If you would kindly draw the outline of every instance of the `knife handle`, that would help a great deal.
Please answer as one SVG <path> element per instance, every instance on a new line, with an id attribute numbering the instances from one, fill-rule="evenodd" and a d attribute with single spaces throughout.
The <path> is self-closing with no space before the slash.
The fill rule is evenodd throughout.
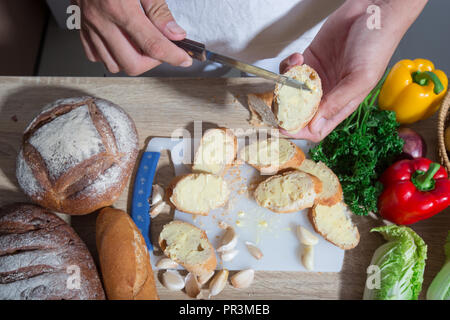
<path id="1" fill-rule="evenodd" d="M 207 60 L 206 57 L 206 48 L 204 44 L 188 39 L 183 39 L 185 40 L 177 41 L 171 41 L 180 48 L 184 50 L 188 53 L 188 55 L 197 60 L 202 61 L 202 62 Z"/>
<path id="2" fill-rule="evenodd" d="M 150 234 L 150 213 L 149 215 L 150 208 L 149 199 L 152 195 L 152 187 L 158 161 L 160 157 L 160 153 L 156 152 L 144 152 L 141 158 L 134 184 L 131 208 L 131 217 L 140 231 L 147 245 L 149 251 L 153 250 Z"/>

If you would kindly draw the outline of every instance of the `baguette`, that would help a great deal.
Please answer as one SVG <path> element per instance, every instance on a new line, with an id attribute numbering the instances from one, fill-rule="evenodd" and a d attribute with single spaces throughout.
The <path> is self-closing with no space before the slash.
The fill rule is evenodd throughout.
<path id="1" fill-rule="evenodd" d="M 303 209 L 312 207 L 314 204 L 316 196 L 322 191 L 322 182 L 316 177 L 300 171 L 295 170 L 273 176 L 260 183 L 255 190 L 254 195 L 256 201 L 259 205 L 277 213 L 287 213 L 299 211 Z"/>
<path id="2" fill-rule="evenodd" d="M 214 271 L 217 265 L 217 262 L 214 249 L 207 237 L 206 233 L 202 230 L 186 222 L 175 220 L 165 225 L 159 236 L 159 244 L 165 255 L 171 259 L 184 267 L 187 271 L 191 272 L 197 276 L 205 275 Z"/>
<path id="3" fill-rule="evenodd" d="M 104 286 L 109 300 L 159 300 L 155 285 L 155 281 L 146 244 L 141 234 L 132 220 L 126 212 L 111 208 L 103 208 L 97 218 L 96 225 L 96 240 Z"/>
<path id="4" fill-rule="evenodd" d="M 270 91 L 258 94 L 249 94 L 249 96 L 255 96 L 265 103 L 267 107 L 266 111 L 262 113 L 257 111 L 258 109 L 253 106 L 249 99 L 248 103 L 252 118 L 251 123 L 254 124 L 259 121 L 270 125 L 270 121 L 265 118 L 265 113 L 272 111 L 277 119 L 280 127 L 291 133 L 294 133 L 303 128 L 308 124 L 317 112 L 322 96 L 322 86 L 320 78 L 316 71 L 308 65 L 304 65 L 294 67 L 284 74 L 289 77 L 298 80 L 307 84 L 311 91 L 303 90 L 294 88 L 281 84 L 277 84 L 274 91 Z"/>
<path id="5" fill-rule="evenodd" d="M 318 195 L 316 199 L 316 203 L 328 206 L 332 206 L 343 200 L 343 193 L 342 188 L 340 182 L 338 178 L 331 169 L 327 167 L 324 163 L 320 162 L 317 163 L 309 159 L 305 159 L 302 163 L 298 168 L 299 170 L 310 174 L 315 176 L 321 180 L 323 187 L 322 192 Z"/>
<path id="6" fill-rule="evenodd" d="M 289 140 L 274 138 L 270 138 L 262 141 L 257 141 L 241 149 L 239 156 L 240 160 L 249 164 L 264 174 L 273 174 L 285 169 L 290 169 L 299 167 L 305 159 L 305 155 L 302 150 Z"/>
<path id="7" fill-rule="evenodd" d="M 313 226 L 317 233 L 321 234 L 326 240 L 339 247 L 342 249 L 347 250 L 354 248 L 358 245 L 360 238 L 359 232 L 357 228 L 353 223 L 351 219 L 351 212 L 345 204 L 344 202 L 339 202 L 333 206 L 315 205 L 310 211 L 310 219 Z"/>
<path id="8" fill-rule="evenodd" d="M 220 176 L 203 173 L 194 173 L 176 177 L 171 183 L 167 191 L 167 196 L 171 204 L 177 209 L 186 213 L 208 216 L 210 210 L 216 209 L 225 205 L 229 197 L 230 191 L 225 180 Z"/>
<path id="9" fill-rule="evenodd" d="M 200 142 L 200 145 L 195 155 L 192 170 L 195 172 L 216 174 L 217 175 L 223 175 L 226 171 L 233 163 L 236 157 L 237 151 L 237 138 L 229 129 L 223 128 L 209 130 L 204 134 Z"/>

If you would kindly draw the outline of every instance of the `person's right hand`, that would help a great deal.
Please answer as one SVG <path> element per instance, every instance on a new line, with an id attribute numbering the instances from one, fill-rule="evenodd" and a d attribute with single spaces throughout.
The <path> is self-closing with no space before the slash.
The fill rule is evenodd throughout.
<path id="1" fill-rule="evenodd" d="M 94 62 L 99 61 L 104 63 L 108 70 L 112 73 L 123 71 L 132 76 L 137 76 L 165 62 L 175 66 L 189 67 L 192 63 L 191 57 L 183 50 L 174 45 L 170 40 L 181 40 L 186 37 L 186 33 L 175 21 L 164 0 L 72 0 L 72 2 L 80 7 L 82 13 L 81 40 L 88 59 Z"/>

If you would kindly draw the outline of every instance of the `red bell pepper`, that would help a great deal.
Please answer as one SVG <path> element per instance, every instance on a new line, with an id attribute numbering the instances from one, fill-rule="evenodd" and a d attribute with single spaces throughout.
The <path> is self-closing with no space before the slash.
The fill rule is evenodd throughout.
<path id="1" fill-rule="evenodd" d="M 424 158 L 417 158 L 412 160 L 402 160 L 395 163 L 386 170 L 381 176 L 380 181 L 384 185 L 384 189 L 378 201 L 378 207 L 380 215 L 384 218 L 398 225 L 408 225 L 430 217 L 440 212 L 450 205 L 450 181 L 444 168 L 428 159 Z"/>

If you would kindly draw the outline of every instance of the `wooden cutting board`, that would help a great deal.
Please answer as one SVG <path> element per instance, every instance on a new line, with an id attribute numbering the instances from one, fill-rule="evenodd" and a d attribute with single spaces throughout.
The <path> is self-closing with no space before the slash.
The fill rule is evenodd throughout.
<path id="1" fill-rule="evenodd" d="M 271 88 L 272 84 L 257 78 L 205 79 L 113 78 L 44 78 L 0 77 L 0 205 L 18 201 L 28 201 L 18 188 L 15 177 L 15 160 L 21 141 L 22 133 L 27 125 L 39 111 L 42 106 L 59 98 L 87 95 L 93 95 L 108 99 L 122 106 L 134 120 L 140 137 L 141 149 L 150 136 L 170 137 L 174 129 L 185 129 L 189 132 L 220 126 L 232 128 L 251 128 L 247 121 L 249 117 L 245 95 L 249 92 L 262 92 Z M 229 286 L 216 298 L 221 299 L 361 299 L 366 279 L 366 270 L 375 249 L 384 242 L 379 235 L 369 233 L 370 229 L 380 223 L 368 217 L 354 217 L 354 220 L 358 226 L 361 234 L 361 241 L 358 247 L 346 253 L 342 271 L 338 273 L 319 273 L 264 271 L 257 272 L 254 284 L 247 290 L 236 290 Z M 434 217 L 413 225 L 413 229 L 424 238 L 429 247 L 422 299 L 432 279 L 444 263 L 443 245 L 450 225 L 450 208 Z M 95 244 L 95 223 L 96 213 L 79 217 L 72 217 L 72 225 L 88 246 L 96 261 L 97 255 Z M 428 157 L 436 160 L 437 148 L 436 126 L 438 117 L 434 116 L 429 119 L 415 124 L 411 127 L 423 135 L 428 145 Z M 156 181 L 165 186 L 175 174 L 168 155 L 163 154 L 159 162 Z M 187 299 L 183 292 L 169 292 L 157 282 L 161 299 Z M 152 230 L 154 235 L 172 216 L 168 214 L 159 216 L 153 223 Z M 127 210 L 129 204 L 129 192 L 127 188 L 116 203 L 116 207 Z M 196 121 L 203 120 L 202 128 Z"/>

